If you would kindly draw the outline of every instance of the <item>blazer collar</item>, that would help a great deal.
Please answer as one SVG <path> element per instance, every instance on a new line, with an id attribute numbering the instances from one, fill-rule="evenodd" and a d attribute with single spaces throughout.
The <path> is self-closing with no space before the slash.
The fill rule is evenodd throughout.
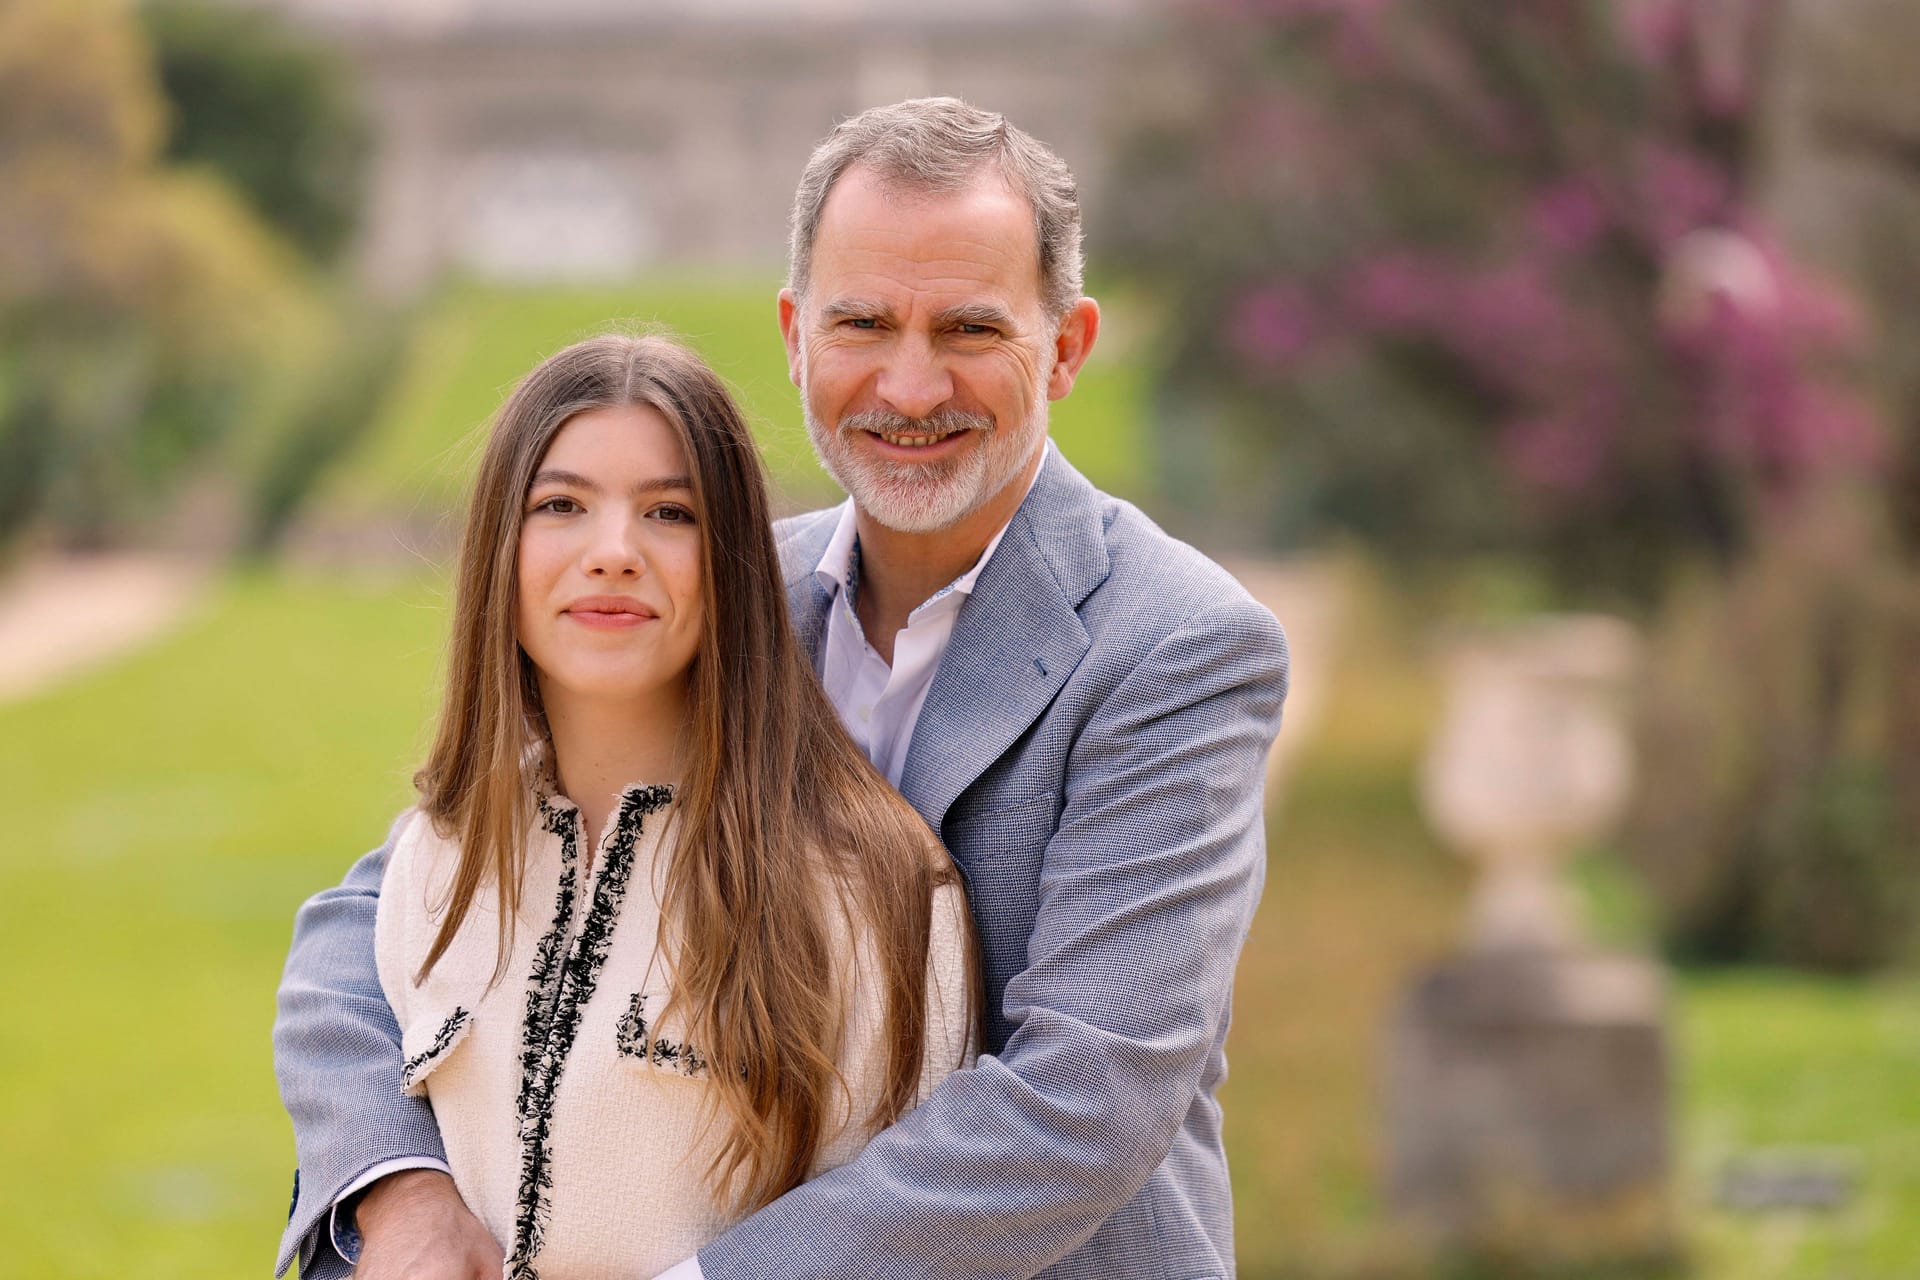
<path id="1" fill-rule="evenodd" d="M 901 783 L 902 793 L 936 830 L 953 802 L 1041 716 L 1091 645 L 1076 609 L 1110 573 L 1099 494 L 1051 444 L 1039 475 L 962 608 L 914 733 Z M 837 522 L 837 508 L 797 519 L 781 544 L 795 634 L 813 659 L 825 639 L 828 595 L 813 573 Z"/>

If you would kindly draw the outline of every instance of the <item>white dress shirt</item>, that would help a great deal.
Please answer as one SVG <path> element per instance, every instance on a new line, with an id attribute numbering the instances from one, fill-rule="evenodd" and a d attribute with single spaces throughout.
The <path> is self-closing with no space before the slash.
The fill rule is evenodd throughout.
<path id="1" fill-rule="evenodd" d="M 827 694 L 851 736 L 893 786 L 899 787 L 913 732 L 962 606 L 1008 528 L 1002 525 L 972 567 L 910 612 L 906 626 L 895 634 L 891 666 L 867 640 L 855 609 L 860 573 L 860 556 L 853 503 L 848 499 L 815 573 L 832 598 L 826 635 L 819 657 L 819 674 Z"/>

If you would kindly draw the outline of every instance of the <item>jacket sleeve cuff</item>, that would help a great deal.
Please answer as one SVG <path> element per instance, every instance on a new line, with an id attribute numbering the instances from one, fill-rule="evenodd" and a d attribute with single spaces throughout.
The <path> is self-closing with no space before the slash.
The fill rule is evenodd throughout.
<path id="1" fill-rule="evenodd" d="M 380 1179 L 394 1173 L 414 1169 L 432 1169 L 451 1176 L 451 1168 L 443 1161 L 429 1157 L 401 1157 L 376 1164 L 347 1185 L 332 1205 L 329 1216 L 327 1238 L 340 1258 L 351 1267 L 358 1264 L 362 1243 L 355 1218 L 355 1211 L 360 1193 Z"/>

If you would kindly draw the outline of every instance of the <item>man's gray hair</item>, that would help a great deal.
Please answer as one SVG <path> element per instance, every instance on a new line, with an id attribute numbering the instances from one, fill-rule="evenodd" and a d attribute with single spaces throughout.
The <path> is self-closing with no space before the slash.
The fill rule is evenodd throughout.
<path id="1" fill-rule="evenodd" d="M 812 153 L 800 179 L 790 219 L 790 289 L 803 298 L 810 282 L 811 257 L 823 208 L 834 185 L 845 172 L 858 165 L 873 173 L 883 185 L 910 192 L 944 196 L 967 188 L 986 165 L 995 165 L 1010 190 L 1030 204 L 1038 241 L 1043 302 L 1051 318 L 1058 321 L 1083 294 L 1082 232 L 1076 183 L 1069 167 L 1052 150 L 999 115 L 950 97 L 914 99 L 865 111 L 839 125 Z"/>

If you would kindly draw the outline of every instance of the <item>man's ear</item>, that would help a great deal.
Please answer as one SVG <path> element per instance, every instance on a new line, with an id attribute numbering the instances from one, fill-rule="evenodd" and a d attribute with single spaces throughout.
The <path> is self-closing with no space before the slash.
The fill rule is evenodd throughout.
<path id="1" fill-rule="evenodd" d="M 1049 377 L 1048 396 L 1049 400 L 1061 400 L 1069 394 L 1094 345 L 1100 327 L 1100 311 L 1097 302 L 1089 297 L 1080 297 L 1061 320 L 1055 339 L 1055 361 Z"/>
<path id="2" fill-rule="evenodd" d="M 791 288 L 782 288 L 778 294 L 778 316 L 780 329 L 786 347 L 790 379 L 797 388 L 801 383 L 799 340 L 799 304 Z"/>

